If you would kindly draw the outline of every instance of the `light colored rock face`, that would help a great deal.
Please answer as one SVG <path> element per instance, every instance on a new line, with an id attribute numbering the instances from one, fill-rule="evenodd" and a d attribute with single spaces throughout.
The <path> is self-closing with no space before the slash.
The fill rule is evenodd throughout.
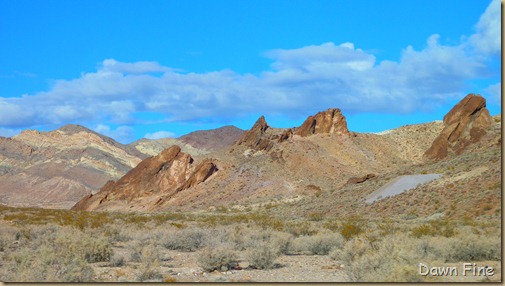
<path id="1" fill-rule="evenodd" d="M 198 165 L 194 164 L 194 161 L 189 154 L 182 153 L 180 147 L 175 145 L 165 150 L 156 156 L 145 159 L 134 168 L 116 182 L 108 182 L 97 194 L 86 197 L 77 203 L 73 208 L 76 210 L 91 210 L 104 208 L 106 209 L 113 205 L 122 204 L 123 207 L 137 207 L 135 202 L 139 201 L 150 208 L 167 200 L 173 195 L 179 192 L 197 185 L 203 182 L 218 170 L 216 166 L 211 160 L 206 160 Z M 158 199 L 154 202 L 145 202 L 154 198 Z"/>
<path id="2" fill-rule="evenodd" d="M 491 126 L 492 122 L 489 112 L 486 108 L 486 102 L 484 98 L 479 95 L 469 94 L 464 98 L 445 115 L 443 121 L 444 127 L 441 133 L 434 141 L 430 148 L 425 152 L 424 156 L 430 159 L 442 159 L 451 153 L 460 154 L 470 144 L 478 142 L 486 133 L 486 129 Z"/>
<path id="3" fill-rule="evenodd" d="M 69 208 L 85 195 L 95 193 L 109 180 L 119 178 L 136 165 L 146 156 L 138 151 L 118 143 L 111 139 L 93 132 L 83 127 L 73 125 L 69 125 L 50 132 L 43 132 L 28 130 L 12 138 L 0 138 L 0 203 L 15 206 L 30 206 L 60 208 Z"/>

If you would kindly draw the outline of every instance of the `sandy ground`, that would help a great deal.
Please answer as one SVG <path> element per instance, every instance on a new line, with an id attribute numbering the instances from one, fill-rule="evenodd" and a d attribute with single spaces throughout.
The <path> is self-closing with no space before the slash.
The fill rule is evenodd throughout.
<path id="1" fill-rule="evenodd" d="M 189 252 L 167 251 L 163 256 L 167 258 L 159 264 L 158 270 L 163 276 L 162 280 L 168 280 L 179 282 L 343 282 L 348 281 L 345 273 L 341 268 L 341 264 L 333 260 L 329 256 L 307 255 L 284 255 L 277 258 L 273 269 L 267 270 L 251 269 L 243 256 L 239 255 L 239 270 L 204 272 L 197 262 L 198 252 Z M 128 262 L 127 266 L 119 267 L 110 267 L 108 263 L 95 263 L 94 267 L 97 274 L 97 280 L 105 282 L 131 282 L 136 281 L 136 275 L 138 271 L 139 264 Z M 153 279 L 152 282 L 160 281 L 160 279 Z"/>

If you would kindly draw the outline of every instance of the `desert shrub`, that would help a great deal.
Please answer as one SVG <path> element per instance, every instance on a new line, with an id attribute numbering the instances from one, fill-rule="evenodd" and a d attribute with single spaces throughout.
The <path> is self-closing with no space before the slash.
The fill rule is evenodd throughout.
<path id="1" fill-rule="evenodd" d="M 248 234 L 248 239 L 245 243 L 245 248 L 249 248 L 248 249 L 257 247 L 258 244 L 265 242 L 271 245 L 277 251 L 283 254 L 287 254 L 289 251 L 290 245 L 292 241 L 292 235 L 288 233 L 276 231 L 252 229 Z"/>
<path id="2" fill-rule="evenodd" d="M 110 261 L 110 266 L 113 267 L 121 267 L 125 265 L 126 264 L 125 257 L 121 255 L 114 253 L 111 258 Z"/>
<path id="3" fill-rule="evenodd" d="M 85 251 L 86 247 L 81 245 L 83 236 L 86 240 L 86 235 L 73 228 L 61 228 L 57 227 L 55 232 L 47 237 L 39 236 L 33 236 L 30 241 L 22 246 L 22 248 L 9 254 L 7 261 L 11 262 L 3 266 L 8 272 L 1 278 L 5 281 L 26 282 L 88 282 L 93 280 L 94 272 L 86 260 Z"/>
<path id="4" fill-rule="evenodd" d="M 127 246 L 130 250 L 130 257 L 132 262 L 138 262 L 146 264 L 152 264 L 158 262 L 162 260 L 162 252 L 160 247 L 154 242 L 150 240 L 142 240 L 138 241 L 134 241 L 130 242 Z"/>
<path id="5" fill-rule="evenodd" d="M 164 245 L 167 249 L 184 251 L 188 252 L 192 252 L 198 249 L 204 247 L 205 243 L 209 238 L 208 234 L 205 230 L 196 228 L 188 228 L 186 229 L 178 230 L 171 235 L 165 238 Z"/>
<path id="6" fill-rule="evenodd" d="M 296 254 L 323 255 L 327 255 L 333 248 L 337 248 L 341 246 L 343 241 L 342 237 L 338 234 L 334 233 L 324 233 L 311 236 L 304 236 L 298 237 L 292 240 L 289 250 L 289 254 Z"/>
<path id="7" fill-rule="evenodd" d="M 74 228 L 65 228 L 59 231 L 54 240 L 55 246 L 68 250 L 68 255 L 78 256 L 91 263 L 96 262 L 109 261 L 112 253 L 112 248 L 111 244 L 106 237 L 99 235 L 92 235 L 88 233 L 80 231 Z M 79 232 L 77 236 L 75 232 Z"/>
<path id="8" fill-rule="evenodd" d="M 280 254 L 278 247 L 268 241 L 262 241 L 254 248 L 252 248 L 247 251 L 247 259 L 251 267 L 259 269 L 271 269 L 274 265 L 275 260 Z"/>
<path id="9" fill-rule="evenodd" d="M 112 254 L 112 250 L 111 245 L 108 240 L 104 237 L 92 238 L 94 237 L 89 237 L 83 242 L 83 247 L 84 257 L 86 261 L 90 263 L 97 262 L 109 261 Z"/>
<path id="10" fill-rule="evenodd" d="M 104 234 L 110 238 L 112 242 L 127 242 L 132 240 L 133 238 L 133 234 L 132 234 L 134 231 L 132 227 L 128 226 L 117 219 L 114 223 L 108 224 L 104 226 L 105 232 L 104 230 Z"/>
<path id="11" fill-rule="evenodd" d="M 361 238 L 354 238 L 345 243 L 344 248 L 337 248 L 333 249 L 330 253 L 330 258 L 341 262 L 345 265 L 349 265 L 353 263 L 356 259 L 362 256 L 367 250 L 369 248 L 368 241 Z"/>
<path id="12" fill-rule="evenodd" d="M 315 230 L 311 223 L 306 221 L 302 221 L 304 222 L 289 222 L 284 225 L 284 231 L 288 232 L 295 236 L 295 237 L 302 236 L 307 236 L 312 235 L 317 233 L 317 230 Z"/>
<path id="13" fill-rule="evenodd" d="M 482 237 L 475 235 L 469 235 L 457 239 L 451 240 L 448 247 L 441 251 L 443 254 L 447 262 L 454 262 L 463 261 L 467 262 L 471 261 L 494 260 L 498 261 L 501 260 L 501 243 L 499 237 Z"/>
<path id="14" fill-rule="evenodd" d="M 139 282 L 144 282 L 148 281 L 161 282 L 162 277 L 163 277 L 159 270 L 157 265 L 153 266 L 154 265 L 143 265 L 143 266 L 139 268 L 138 273 L 135 279 Z"/>
<path id="15" fill-rule="evenodd" d="M 343 223 L 340 228 L 340 233 L 344 239 L 348 240 L 364 232 L 365 228 L 363 223 L 359 221 L 348 221 L 344 223 Z"/>
<path id="16" fill-rule="evenodd" d="M 307 217 L 308 217 L 309 220 L 314 221 L 322 221 L 324 217 L 324 214 L 323 214 L 319 212 L 312 212 L 310 213 L 309 213 Z"/>
<path id="17" fill-rule="evenodd" d="M 413 240 L 407 241 L 405 237 L 396 237 L 388 236 L 374 247 L 371 243 L 362 237 L 354 238 L 348 241 L 342 249 L 335 249 L 330 253 L 330 257 L 341 262 L 345 265 L 344 271 L 352 282 L 420 282 L 423 278 L 416 273 L 416 264 L 419 258 L 411 246 Z"/>
<path id="18" fill-rule="evenodd" d="M 411 231 L 412 237 L 419 238 L 423 236 L 436 236 L 438 235 L 446 237 L 453 237 L 457 233 L 455 228 L 456 224 L 446 219 L 437 219 L 421 225 L 414 227 Z"/>
<path id="19" fill-rule="evenodd" d="M 204 271 L 210 272 L 215 270 L 224 271 L 234 268 L 238 265 L 238 263 L 235 252 L 232 250 L 232 246 L 228 244 L 224 244 L 214 247 L 209 247 L 205 248 L 199 253 L 198 258 L 198 262 L 199 266 L 203 268 Z"/>
<path id="20" fill-rule="evenodd" d="M 331 231 L 336 232 L 339 228 L 339 223 L 335 221 L 332 220 L 328 220 L 324 222 L 322 226 L 326 229 L 327 229 Z"/>
<path id="21" fill-rule="evenodd" d="M 147 240 L 147 242 L 140 242 L 134 245 L 136 246 L 132 254 L 132 258 L 137 262 L 141 262 L 138 268 L 138 272 L 136 276 L 136 280 L 140 282 L 158 280 L 162 278 L 159 268 L 160 261 L 162 260 L 162 256 L 160 246 L 157 246 L 154 242 Z"/>

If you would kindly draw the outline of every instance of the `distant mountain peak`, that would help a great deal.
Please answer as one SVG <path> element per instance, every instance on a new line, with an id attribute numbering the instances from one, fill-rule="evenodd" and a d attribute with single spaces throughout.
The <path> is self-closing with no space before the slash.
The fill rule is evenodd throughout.
<path id="1" fill-rule="evenodd" d="M 75 124 L 67 124 L 55 130 L 58 130 L 70 135 L 73 134 L 81 132 L 85 132 L 90 133 L 97 134 L 97 133 L 81 125 Z"/>

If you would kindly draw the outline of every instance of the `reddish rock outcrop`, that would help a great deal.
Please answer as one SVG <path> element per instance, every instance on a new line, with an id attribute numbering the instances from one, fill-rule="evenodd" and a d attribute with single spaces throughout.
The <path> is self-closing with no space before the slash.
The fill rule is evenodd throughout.
<path id="1" fill-rule="evenodd" d="M 491 117 L 486 107 L 486 101 L 481 95 L 469 94 L 451 109 L 444 117 L 444 127 L 439 136 L 434 141 L 430 148 L 423 154 L 426 158 L 438 160 L 444 158 L 451 153 L 460 154 L 469 145 L 476 142 L 486 134 L 486 130 L 492 123 Z"/>
<path id="2" fill-rule="evenodd" d="M 241 139 L 237 141 L 237 145 L 244 145 L 252 149 L 259 150 L 269 150 L 272 148 L 273 144 L 272 140 L 271 140 L 266 132 L 269 127 L 265 119 L 262 115 L 255 123 L 251 129 L 245 132 Z"/>
<path id="3" fill-rule="evenodd" d="M 295 135 L 306 137 L 315 134 L 326 134 L 349 135 L 346 120 L 339 109 L 335 108 L 331 108 L 325 111 L 320 112 L 313 116 L 309 116 L 300 127 L 292 128 L 283 131 L 279 129 L 271 128 L 266 122 L 264 116 L 261 116 L 250 130 L 245 132 L 241 139 L 237 141 L 236 145 L 243 145 L 255 150 L 264 150 L 268 151 L 273 147 L 274 143 L 281 143 L 291 138 Z"/>
<path id="4" fill-rule="evenodd" d="M 179 146 L 174 145 L 160 153 L 158 156 L 151 157 L 146 159 L 141 162 L 133 169 L 116 182 L 110 181 L 95 195 L 85 197 L 75 205 L 72 209 L 77 210 L 92 210 L 109 201 L 113 202 L 116 201 L 130 202 L 138 198 L 149 197 L 153 195 L 162 195 L 167 197 L 183 190 L 190 188 L 203 182 L 214 173 L 218 170 L 217 167 L 212 160 L 207 159 L 195 167 L 193 158 L 188 154 L 182 153 Z"/>
<path id="5" fill-rule="evenodd" d="M 301 126 L 297 130 L 294 134 L 304 137 L 309 136 L 315 134 L 324 134 L 324 133 L 349 135 L 349 133 L 345 117 L 342 114 L 340 109 L 331 108 L 327 110 L 318 113 L 314 116 L 309 116 Z"/>
<path id="6" fill-rule="evenodd" d="M 346 184 L 346 185 L 353 184 L 357 184 L 362 183 L 368 180 L 376 177 L 376 175 L 374 174 L 368 174 L 362 177 L 353 177 L 348 180 Z"/>

